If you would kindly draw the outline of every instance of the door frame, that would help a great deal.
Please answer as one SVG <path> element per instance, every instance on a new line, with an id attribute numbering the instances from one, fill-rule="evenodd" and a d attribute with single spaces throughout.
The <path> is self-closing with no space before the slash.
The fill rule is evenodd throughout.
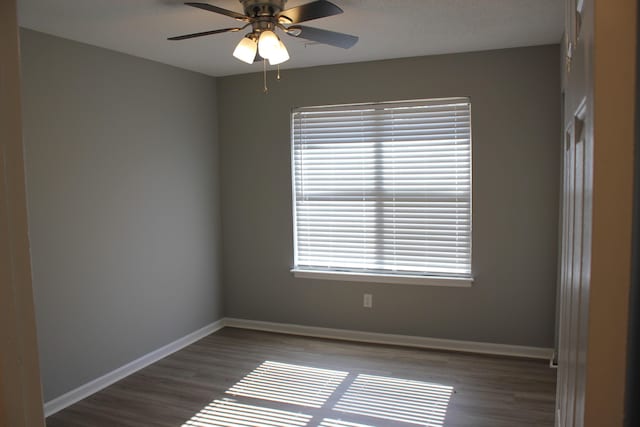
<path id="1" fill-rule="evenodd" d="M 16 0 L 2 0 L 0 4 L 0 344 L 0 425 L 15 427 L 44 427 L 43 408 L 31 276 L 24 169 L 20 91 L 20 72 L 19 35 Z"/>

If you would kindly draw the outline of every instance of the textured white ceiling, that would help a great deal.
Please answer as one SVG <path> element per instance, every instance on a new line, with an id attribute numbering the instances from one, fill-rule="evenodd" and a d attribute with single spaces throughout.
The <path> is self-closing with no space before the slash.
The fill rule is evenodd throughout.
<path id="1" fill-rule="evenodd" d="M 360 37 L 359 42 L 349 50 L 305 42 L 285 35 L 282 37 L 292 57 L 282 68 L 296 68 L 321 65 L 514 47 L 558 43 L 561 38 L 563 23 L 563 0 L 331 0 L 344 10 L 344 14 L 308 22 L 304 25 L 353 34 Z M 240 74 L 262 70 L 260 64 L 249 65 L 239 62 L 231 54 L 242 34 L 228 33 L 181 41 L 166 41 L 169 36 L 235 26 L 236 21 L 227 17 L 186 6 L 176 0 L 18 0 L 20 26 L 215 76 Z M 208 0 L 210 4 L 241 12 L 242 8 L 238 0 Z M 311 0 L 289 0 L 286 7 L 293 7 Z"/>

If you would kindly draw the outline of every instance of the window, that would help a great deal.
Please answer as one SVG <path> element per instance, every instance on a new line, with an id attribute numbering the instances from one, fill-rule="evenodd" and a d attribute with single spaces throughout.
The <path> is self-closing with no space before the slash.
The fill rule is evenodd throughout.
<path id="1" fill-rule="evenodd" d="M 294 225 L 294 272 L 296 276 L 332 278 L 400 283 L 471 285 L 471 128 L 470 103 L 468 98 L 442 99 L 298 108 L 292 112 L 292 161 Z"/>

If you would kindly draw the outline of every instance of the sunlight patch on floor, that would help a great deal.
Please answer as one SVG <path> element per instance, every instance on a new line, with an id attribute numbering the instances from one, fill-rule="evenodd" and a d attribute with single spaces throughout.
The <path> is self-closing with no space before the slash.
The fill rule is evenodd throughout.
<path id="1" fill-rule="evenodd" d="M 320 408 L 345 378 L 349 372 L 329 370 L 269 361 L 266 361 L 227 391 L 228 394 L 239 396 L 256 398 L 316 408 Z"/>
<path id="2" fill-rule="evenodd" d="M 335 419 L 325 418 L 317 427 L 376 427 L 369 424 L 362 424 L 356 423 Z"/>
<path id="3" fill-rule="evenodd" d="M 353 382 L 334 407 L 336 411 L 355 414 L 432 427 L 443 427 L 447 408 L 453 392 L 453 387 L 432 383 L 361 374 Z"/>
<path id="4" fill-rule="evenodd" d="M 266 408 L 264 407 L 241 404 L 231 399 L 214 400 L 181 427 L 272 427 L 276 426 L 281 427 L 305 427 L 312 418 L 310 415 Z"/>
<path id="5" fill-rule="evenodd" d="M 389 377 L 361 374 L 348 377 L 348 372 L 269 361 L 265 361 L 226 391 L 226 394 L 235 396 L 239 399 L 225 398 L 214 400 L 185 423 L 182 427 L 308 427 L 313 419 L 313 427 L 373 427 L 394 421 L 394 425 L 410 424 L 431 427 L 443 427 L 448 405 L 454 391 L 453 387 L 440 384 Z M 361 421 L 365 424 L 342 420 L 343 416 Z M 276 404 L 271 402 L 285 403 L 277 406 L 290 410 L 268 408 Z M 257 403 L 251 405 L 244 402 Z"/>

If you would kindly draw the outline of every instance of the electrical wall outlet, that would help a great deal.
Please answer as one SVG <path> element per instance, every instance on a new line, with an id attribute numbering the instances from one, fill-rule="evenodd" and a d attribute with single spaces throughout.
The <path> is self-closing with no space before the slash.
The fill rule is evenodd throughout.
<path id="1" fill-rule="evenodd" d="M 364 294 L 363 303 L 363 307 L 368 308 L 372 308 L 372 294 Z"/>

